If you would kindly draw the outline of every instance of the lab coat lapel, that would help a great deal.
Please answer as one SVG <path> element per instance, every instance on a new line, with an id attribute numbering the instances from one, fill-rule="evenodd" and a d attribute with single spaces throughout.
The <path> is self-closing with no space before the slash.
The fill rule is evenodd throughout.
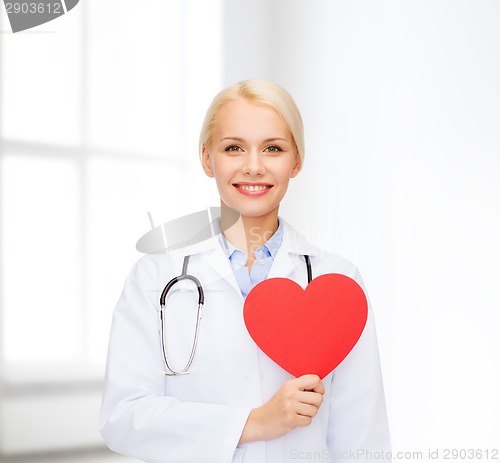
<path id="1" fill-rule="evenodd" d="M 268 275 L 268 278 L 274 278 L 276 277 L 287 278 L 294 272 L 297 267 L 296 263 L 292 259 L 290 253 L 283 244 L 278 251 L 275 258 Z"/>
<path id="2" fill-rule="evenodd" d="M 225 280 L 242 298 L 241 291 L 229 261 L 220 245 L 218 235 L 211 238 L 180 249 L 173 252 L 174 267 L 180 274 L 185 256 L 194 256 L 190 260 L 188 273 L 194 274 L 191 261 L 194 261 L 196 255 L 202 255 L 203 265 L 205 269 L 200 268 L 199 271 L 203 273 L 204 277 L 202 284 L 207 285 L 221 279 Z"/>
<path id="3" fill-rule="evenodd" d="M 283 221 L 283 240 L 269 273 L 268 278 L 280 277 L 283 278 L 289 278 L 298 267 L 297 260 L 293 259 L 292 256 L 297 255 L 306 255 L 313 256 L 318 254 L 319 249 L 311 245 L 290 225 L 280 217 L 280 221 Z"/>
<path id="4" fill-rule="evenodd" d="M 213 273 L 217 278 L 221 278 L 231 285 L 232 287 L 241 298 L 243 300 L 240 287 L 235 276 L 230 262 L 220 244 L 216 236 L 215 247 L 209 259 L 209 265 Z"/>

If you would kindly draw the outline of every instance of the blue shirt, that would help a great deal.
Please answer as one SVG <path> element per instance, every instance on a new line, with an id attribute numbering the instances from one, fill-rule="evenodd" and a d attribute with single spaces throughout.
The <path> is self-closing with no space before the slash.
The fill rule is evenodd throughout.
<path id="1" fill-rule="evenodd" d="M 225 239 L 224 235 L 220 232 L 218 236 L 221 246 L 229 260 L 244 299 L 254 286 L 267 278 L 275 257 L 281 245 L 283 234 L 283 224 L 278 220 L 278 228 L 268 241 L 258 248 L 255 252 L 255 260 L 251 266 L 250 274 L 246 266 L 247 258 L 247 254 L 243 251 L 235 246 Z"/>

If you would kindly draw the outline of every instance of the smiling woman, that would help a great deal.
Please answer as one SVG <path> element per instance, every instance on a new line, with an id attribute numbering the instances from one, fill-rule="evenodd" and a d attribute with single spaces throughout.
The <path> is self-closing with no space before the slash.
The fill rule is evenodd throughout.
<path id="1" fill-rule="evenodd" d="M 290 95 L 277 85 L 266 81 L 246 81 L 230 87 L 218 94 L 208 111 L 201 133 L 201 163 L 206 174 L 215 180 L 221 201 L 221 219 L 215 223 L 219 233 L 211 238 L 179 249 L 146 256 L 137 263 L 127 281 L 115 311 L 109 348 L 106 386 L 101 414 L 101 431 L 111 449 L 151 462 L 173 461 L 271 463 L 309 460 L 311 455 L 322 455 L 331 460 L 337 455 L 357 455 L 363 449 L 362 461 L 383 460 L 389 447 L 389 435 L 373 315 L 370 307 L 365 327 L 357 343 L 340 365 L 321 378 L 313 370 L 295 378 L 259 349 L 249 334 L 242 314 L 247 295 L 260 282 L 272 277 L 287 278 L 305 287 L 311 279 L 311 268 L 315 276 L 332 273 L 345 275 L 364 287 L 357 268 L 348 261 L 310 245 L 278 215 L 280 204 L 286 193 L 291 179 L 297 175 L 303 164 L 303 130 L 300 115 Z M 313 332 L 313 340 L 304 335 L 297 336 L 292 344 L 319 343 Z M 163 302 L 163 297 L 177 282 L 179 286 Z"/>
<path id="2" fill-rule="evenodd" d="M 277 229 L 277 216 L 279 206 L 288 188 L 290 179 L 297 175 L 302 165 L 304 154 L 303 126 L 299 111 L 290 95 L 281 88 L 263 79 L 243 82 L 225 89 L 218 94 L 208 110 L 202 129 L 200 139 L 202 162 L 205 173 L 216 180 L 222 208 L 232 208 L 238 210 L 241 216 L 240 225 L 244 223 L 245 234 L 241 234 L 241 226 L 226 230 L 226 237 L 240 248 L 248 247 L 247 268 L 251 269 L 255 250 L 266 241 L 266 237 L 272 235 Z M 261 238 L 255 239 L 256 230 Z M 225 218 L 222 213 L 223 226 Z"/>
<path id="3" fill-rule="evenodd" d="M 293 137 L 282 119 L 274 109 L 268 106 L 257 105 L 241 99 L 227 103 L 221 108 L 218 115 L 218 123 L 213 131 L 212 142 L 209 146 L 204 145 L 202 149 L 202 161 L 205 172 L 209 177 L 214 177 L 216 181 L 222 208 L 232 208 L 238 210 L 247 231 L 259 229 L 263 237 L 270 231 L 275 232 L 277 228 L 277 217 L 279 205 L 287 190 L 290 179 L 296 176 L 299 170 L 300 160 Z M 247 236 L 227 230 L 226 236 L 240 246 L 244 245 L 237 236 L 252 244 L 249 254 L 250 258 L 248 264 L 250 269 L 254 250 L 265 242 L 264 238 L 250 241 Z"/>

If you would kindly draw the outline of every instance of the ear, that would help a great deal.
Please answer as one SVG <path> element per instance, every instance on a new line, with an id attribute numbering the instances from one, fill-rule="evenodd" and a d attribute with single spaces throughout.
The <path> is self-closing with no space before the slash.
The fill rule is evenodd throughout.
<path id="1" fill-rule="evenodd" d="M 291 173 L 290 178 L 294 178 L 299 172 L 301 167 L 301 161 L 298 152 L 296 152 L 295 163 L 294 167 L 292 169 Z"/>
<path id="2" fill-rule="evenodd" d="M 211 156 L 206 145 L 202 145 L 202 157 L 201 161 L 204 171 L 208 177 L 212 178 L 214 177 L 213 168 L 212 170 L 211 160 L 212 162 Z"/>

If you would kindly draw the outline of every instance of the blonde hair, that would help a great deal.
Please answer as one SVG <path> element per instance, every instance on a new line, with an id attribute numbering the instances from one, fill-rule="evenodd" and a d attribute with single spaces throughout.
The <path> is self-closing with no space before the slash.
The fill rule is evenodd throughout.
<path id="1" fill-rule="evenodd" d="M 305 158 L 304 145 L 304 131 L 302 119 L 299 110 L 290 94 L 280 86 L 268 80 L 256 80 L 246 80 L 230 86 L 224 89 L 216 95 L 208 109 L 202 125 L 199 142 L 200 146 L 200 155 L 203 146 L 209 147 L 212 141 L 212 134 L 216 121 L 217 114 L 221 107 L 228 102 L 243 98 L 253 103 L 265 105 L 272 107 L 281 117 L 290 131 L 294 140 L 300 160 L 300 167 L 301 169 Z"/>

